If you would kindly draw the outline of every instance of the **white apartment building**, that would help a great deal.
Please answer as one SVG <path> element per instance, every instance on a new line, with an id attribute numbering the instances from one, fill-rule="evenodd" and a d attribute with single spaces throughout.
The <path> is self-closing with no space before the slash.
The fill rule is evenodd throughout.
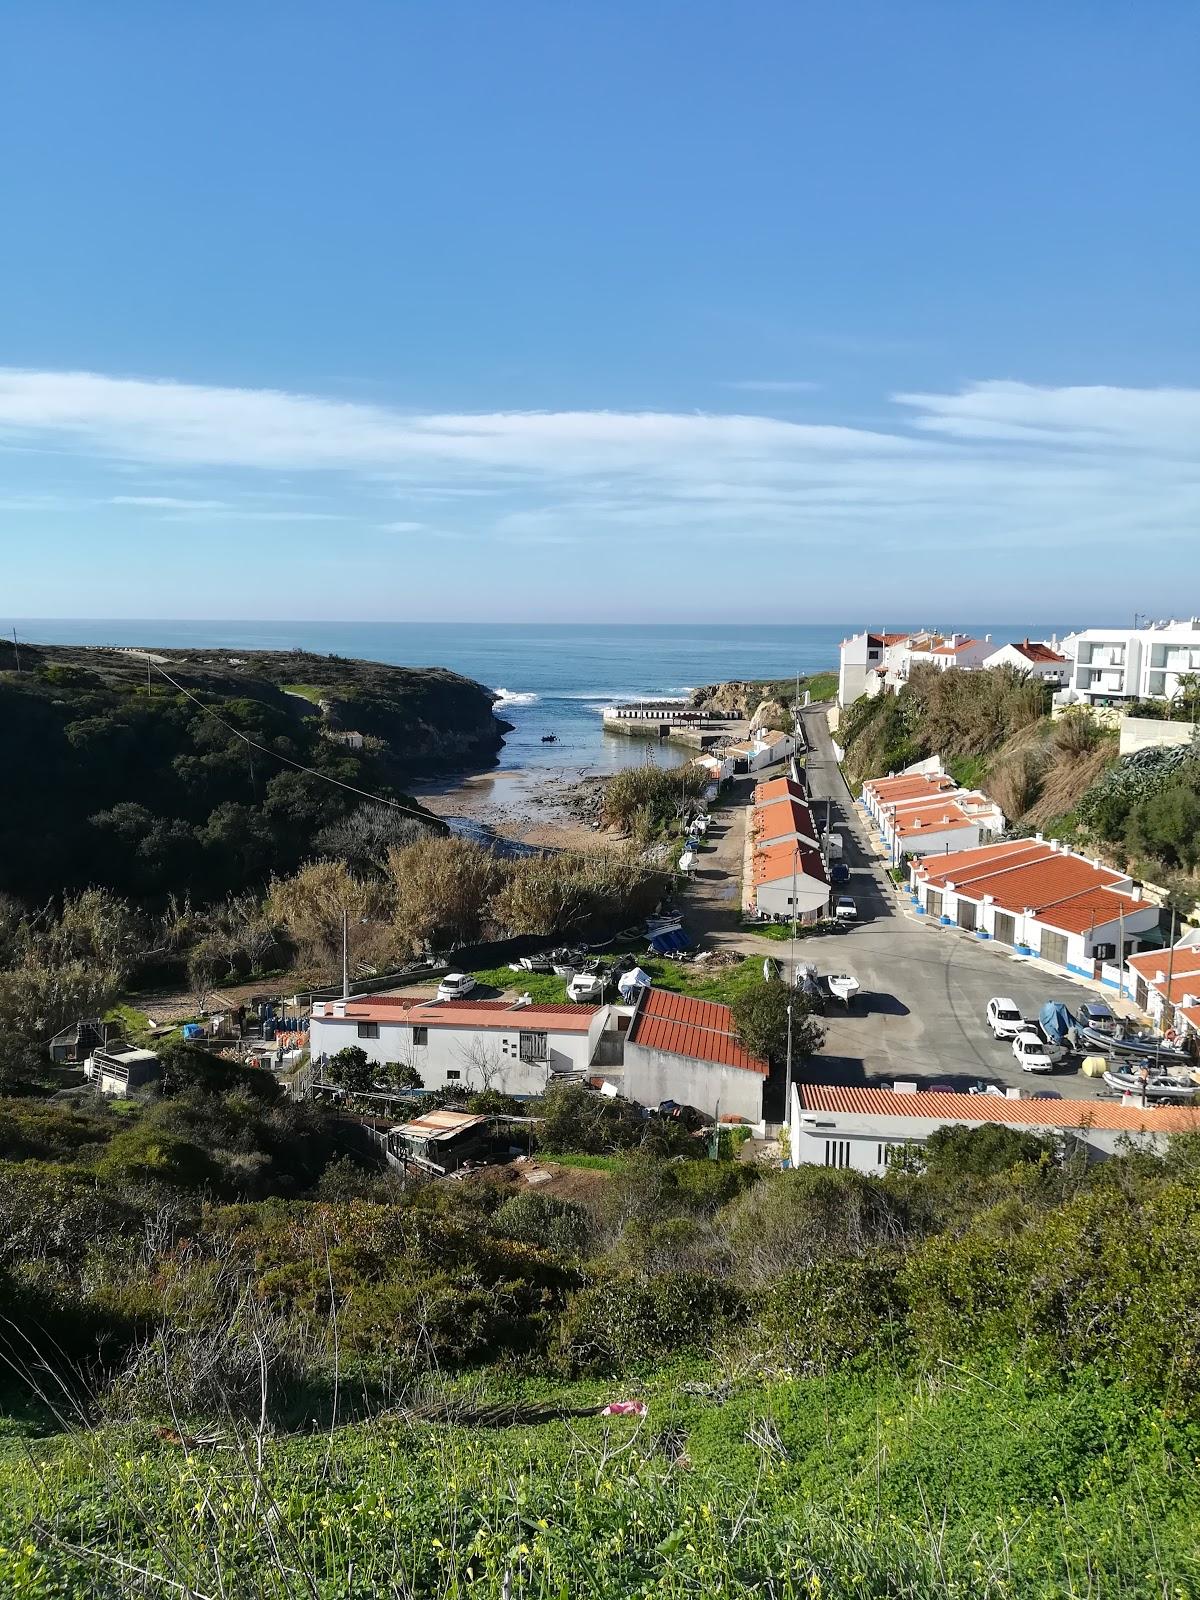
<path id="1" fill-rule="evenodd" d="M 1186 620 L 1165 622 L 1139 629 L 1088 628 L 1075 635 L 1074 663 L 1069 682 L 1068 697 L 1085 703 L 1096 705 L 1116 704 L 1129 699 L 1173 699 L 1177 693 L 1180 675 L 1200 672 L 1200 617 Z"/>
<path id="2" fill-rule="evenodd" d="M 609 1013 L 608 1007 L 467 999 L 443 1002 L 395 995 L 375 995 L 314 1002 L 310 1020 L 310 1054 L 316 1063 L 350 1045 L 360 1046 L 372 1062 L 413 1065 L 429 1090 L 451 1086 L 473 1091 L 490 1087 L 515 1096 L 539 1096 L 554 1076 L 587 1073 Z"/>

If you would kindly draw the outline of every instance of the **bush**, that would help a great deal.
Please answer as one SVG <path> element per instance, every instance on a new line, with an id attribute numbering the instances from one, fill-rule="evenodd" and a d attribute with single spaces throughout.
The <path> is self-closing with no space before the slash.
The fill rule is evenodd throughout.
<path id="1" fill-rule="evenodd" d="M 899 1281 L 899 1258 L 879 1257 L 845 1261 L 833 1272 L 826 1264 L 804 1266 L 773 1281 L 755 1318 L 754 1333 L 767 1352 L 801 1374 L 824 1373 L 839 1365 L 886 1350 L 893 1356 L 907 1347 L 906 1299 Z"/>
<path id="2" fill-rule="evenodd" d="M 590 1216 L 581 1206 L 532 1191 L 516 1194 L 505 1202 L 492 1217 L 491 1230 L 499 1236 L 534 1245 L 560 1255 L 574 1257 L 583 1255 L 588 1249 L 592 1234 Z"/>
<path id="3" fill-rule="evenodd" d="M 628 1274 L 611 1273 L 569 1297 L 558 1333 L 559 1359 L 569 1373 L 613 1372 L 651 1363 L 685 1351 L 709 1349 L 719 1332 L 740 1322 L 746 1314 L 746 1303 L 732 1287 L 695 1274 L 678 1273 L 664 1274 L 645 1281 Z"/>

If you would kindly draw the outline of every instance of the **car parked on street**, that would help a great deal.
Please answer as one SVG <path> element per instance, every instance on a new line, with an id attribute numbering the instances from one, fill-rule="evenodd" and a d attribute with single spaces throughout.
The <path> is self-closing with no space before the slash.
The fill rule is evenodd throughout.
<path id="1" fill-rule="evenodd" d="M 1032 1031 L 1023 1031 L 1012 1040 L 1012 1051 L 1022 1070 L 1032 1072 L 1052 1072 L 1055 1063 L 1048 1051 L 1045 1041 Z"/>
<path id="2" fill-rule="evenodd" d="M 851 875 L 849 866 L 843 861 L 833 861 L 829 868 L 829 880 L 832 885 L 837 886 L 849 882 Z"/>
<path id="3" fill-rule="evenodd" d="M 858 912 L 856 902 L 852 896 L 842 895 L 836 900 L 834 912 L 835 921 L 855 921 L 858 917 Z"/>
<path id="4" fill-rule="evenodd" d="M 1012 1039 L 1026 1030 L 1026 1023 L 1014 1000 L 1007 997 L 994 997 L 988 1001 L 986 1009 L 986 1022 L 996 1039 Z"/>

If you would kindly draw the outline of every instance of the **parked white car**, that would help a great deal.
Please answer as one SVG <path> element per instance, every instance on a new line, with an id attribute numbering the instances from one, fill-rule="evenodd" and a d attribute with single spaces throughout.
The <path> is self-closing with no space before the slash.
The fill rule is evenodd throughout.
<path id="1" fill-rule="evenodd" d="M 1017 1035 L 1012 1042 L 1012 1051 L 1022 1070 L 1033 1072 L 1049 1072 L 1053 1070 L 1054 1063 L 1045 1043 L 1036 1033 L 1025 1031 Z"/>
<path id="2" fill-rule="evenodd" d="M 844 895 L 836 899 L 834 914 L 835 921 L 856 921 L 858 916 L 856 901 L 852 897 Z"/>
<path id="3" fill-rule="evenodd" d="M 440 981 L 437 992 L 437 1000 L 442 1001 L 459 999 L 471 992 L 476 986 L 476 980 L 471 974 L 449 973 Z"/>
<path id="4" fill-rule="evenodd" d="M 986 1022 L 996 1039 L 1011 1039 L 1026 1030 L 1026 1025 L 1019 1009 L 1014 1001 L 1007 997 L 994 997 L 987 1003 L 986 1014 Z"/>

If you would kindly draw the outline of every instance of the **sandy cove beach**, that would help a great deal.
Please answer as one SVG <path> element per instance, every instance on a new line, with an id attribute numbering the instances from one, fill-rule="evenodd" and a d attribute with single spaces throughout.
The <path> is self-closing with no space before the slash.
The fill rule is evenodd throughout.
<path id="1" fill-rule="evenodd" d="M 597 829 L 573 816 L 567 806 L 568 792 L 576 788 L 578 780 L 561 778 L 533 770 L 499 771 L 458 779 L 417 792 L 416 799 L 437 816 L 462 818 L 484 825 L 497 835 L 526 845 L 550 848 L 583 850 L 616 845 L 617 839 L 606 830 Z"/>

